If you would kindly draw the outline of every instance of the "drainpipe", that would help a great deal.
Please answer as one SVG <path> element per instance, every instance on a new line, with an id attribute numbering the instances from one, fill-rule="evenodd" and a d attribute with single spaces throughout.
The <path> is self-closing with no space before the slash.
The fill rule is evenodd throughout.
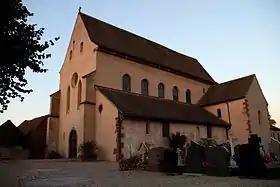
<path id="1" fill-rule="evenodd" d="M 231 119 L 229 107 L 228 101 L 226 104 L 227 104 L 228 118 L 228 119 L 230 126 L 226 128 L 226 134 L 228 141 L 229 139 L 228 131 L 230 130 L 232 124 L 231 123 Z"/>

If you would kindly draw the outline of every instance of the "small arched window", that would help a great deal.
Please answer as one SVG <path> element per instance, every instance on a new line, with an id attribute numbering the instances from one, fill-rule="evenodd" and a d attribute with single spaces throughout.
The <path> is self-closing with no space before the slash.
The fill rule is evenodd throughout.
<path id="1" fill-rule="evenodd" d="M 159 83 L 158 86 L 158 97 L 161 98 L 165 98 L 165 88 L 163 83 Z"/>
<path id="2" fill-rule="evenodd" d="M 178 101 L 179 97 L 179 91 L 177 86 L 174 86 L 172 90 L 173 96 L 173 100 Z"/>
<path id="3" fill-rule="evenodd" d="M 70 107 L 70 86 L 68 86 L 67 91 L 67 96 L 66 109 L 66 113 L 69 113 Z"/>
<path id="4" fill-rule="evenodd" d="M 222 116 L 221 109 L 217 109 L 217 114 L 218 118 L 221 118 Z"/>
<path id="5" fill-rule="evenodd" d="M 78 84 L 78 89 L 77 102 L 77 108 L 78 110 L 81 102 L 82 86 L 81 79 Z"/>
<path id="6" fill-rule="evenodd" d="M 126 75 L 123 75 L 122 80 L 122 89 L 125 93 L 126 92 L 130 93 L 131 91 L 131 79 L 129 75 L 128 74 L 124 74 Z"/>
<path id="7" fill-rule="evenodd" d="M 191 104 L 191 92 L 188 88 L 186 91 L 186 103 Z"/>
<path id="8" fill-rule="evenodd" d="M 72 51 L 71 49 L 69 55 L 69 60 L 73 59 L 72 58 L 72 54 L 73 56 Z"/>
<path id="9" fill-rule="evenodd" d="M 142 79 L 141 84 L 141 94 L 145 96 L 148 96 L 149 94 L 149 84 L 147 79 Z"/>
<path id="10" fill-rule="evenodd" d="M 83 51 L 83 42 L 81 42 L 80 45 L 80 53 L 84 52 Z"/>

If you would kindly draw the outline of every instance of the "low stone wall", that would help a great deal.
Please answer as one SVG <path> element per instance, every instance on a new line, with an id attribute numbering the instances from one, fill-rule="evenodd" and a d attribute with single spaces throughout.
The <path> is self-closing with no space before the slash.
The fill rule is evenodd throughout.
<path id="1" fill-rule="evenodd" d="M 29 150 L 25 149 L 23 149 L 20 147 L 7 148 L 5 147 L 0 147 L 0 159 L 28 159 L 29 155 Z"/>

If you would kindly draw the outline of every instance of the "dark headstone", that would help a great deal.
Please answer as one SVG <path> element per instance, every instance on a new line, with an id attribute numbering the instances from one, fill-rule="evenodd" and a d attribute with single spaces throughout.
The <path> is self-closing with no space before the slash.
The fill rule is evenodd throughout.
<path id="1" fill-rule="evenodd" d="M 211 166 L 206 168 L 205 167 L 206 173 L 207 174 L 217 176 L 228 176 L 230 175 L 229 168 L 230 156 L 230 152 L 224 147 L 221 146 L 217 147 L 206 147 L 204 148 L 205 156 L 205 160 L 211 164 Z"/>
<path id="2" fill-rule="evenodd" d="M 164 160 L 164 150 L 166 150 L 162 147 L 156 147 L 158 148 L 153 148 L 149 150 L 148 155 L 148 165 L 147 170 L 150 171 L 161 171 L 161 164 Z"/>
<path id="3" fill-rule="evenodd" d="M 187 153 L 185 163 L 184 172 L 187 173 L 201 173 L 202 171 L 202 163 L 204 159 L 202 158 L 204 157 L 202 147 L 194 142 L 191 142 L 191 144 L 187 151 Z"/>
<path id="4" fill-rule="evenodd" d="M 239 146 L 239 171 L 241 175 L 261 177 L 262 176 L 266 174 L 267 169 L 264 162 L 263 158 L 261 157 L 260 150 L 260 143 L 261 139 L 258 136 L 254 135 L 250 135 L 252 136 L 248 139 L 249 143 L 248 144 L 244 144 Z"/>

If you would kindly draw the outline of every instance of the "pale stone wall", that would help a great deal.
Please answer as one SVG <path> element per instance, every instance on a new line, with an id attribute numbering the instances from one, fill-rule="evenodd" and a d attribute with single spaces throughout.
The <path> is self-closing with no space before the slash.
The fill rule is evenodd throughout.
<path id="1" fill-rule="evenodd" d="M 162 135 L 162 123 L 158 122 L 149 122 L 149 134 L 146 134 L 146 125 L 147 121 L 128 120 L 124 120 L 122 124 L 123 127 L 124 137 L 122 140 L 124 143 L 124 147 L 122 151 L 126 159 L 130 156 L 130 151 L 136 152 L 140 145 L 140 143 L 144 141 L 152 144 L 152 147 L 164 147 L 167 145 L 166 139 Z M 190 140 L 198 141 L 201 138 L 207 138 L 207 133 L 206 126 L 202 125 L 184 124 L 170 123 L 170 135 L 173 133 L 180 132 L 180 134 L 184 134 Z M 211 127 L 213 128 L 212 132 L 215 137 L 220 144 L 226 141 L 226 129 L 222 127 Z M 199 127 L 199 132 L 197 131 Z"/>
<path id="2" fill-rule="evenodd" d="M 188 88 L 191 92 L 191 99 L 192 103 L 196 103 L 202 97 L 203 93 L 203 88 L 206 92 L 210 85 L 208 85 L 164 71 L 137 63 L 124 59 L 103 53 L 98 51 L 97 54 L 97 61 L 96 84 L 102 86 L 109 87 L 121 90 L 122 88 L 122 76 L 125 74 L 129 74 L 131 78 L 131 91 L 137 93 L 141 93 L 141 80 L 145 78 L 149 81 L 149 95 L 154 96 L 158 96 L 158 84 L 162 82 L 165 86 L 165 98 L 172 99 L 172 90 L 173 86 L 177 86 L 179 90 L 179 101 L 186 102 L 186 95 L 185 93 Z"/>
<path id="3" fill-rule="evenodd" d="M 233 139 L 233 144 L 236 145 L 241 144 L 248 143 L 248 141 L 249 133 L 247 129 L 248 127 L 247 123 L 248 119 L 248 116 L 246 115 L 243 103 L 244 103 L 244 99 L 240 99 L 238 100 L 232 101 L 204 107 L 206 110 L 217 116 L 217 109 L 220 109 L 222 114 L 221 119 L 227 122 L 232 124 L 229 134 Z M 214 131 L 213 131 L 213 132 L 217 133 Z M 217 136 L 219 136 L 218 133 Z"/>
<path id="4" fill-rule="evenodd" d="M 60 71 L 60 87 L 61 93 L 59 119 L 59 134 L 58 149 L 60 153 L 66 157 L 68 157 L 68 153 L 69 135 L 72 129 L 75 129 L 77 133 L 78 144 L 77 147 L 86 139 L 91 139 L 88 132 L 92 132 L 92 129 L 90 129 L 90 125 L 92 124 L 91 120 L 95 120 L 93 119 L 94 113 L 91 115 L 88 114 L 94 110 L 93 106 L 78 106 L 77 97 L 78 99 L 78 84 L 80 80 L 82 83 L 82 101 L 86 101 L 87 97 L 85 96 L 90 95 L 87 91 L 86 81 L 83 77 L 88 74 L 92 72 L 96 69 L 96 53 L 94 49 L 98 47 L 89 40 L 88 34 L 80 17 L 78 15 L 72 34 L 68 48 L 66 54 L 64 62 Z M 70 108 L 69 113 L 66 112 L 67 100 L 67 89 L 70 85 Z M 77 85 L 73 87 L 71 84 L 71 80 L 74 73 L 77 73 L 78 75 Z M 84 51 L 80 52 L 80 45 L 83 41 L 83 50 Z M 72 50 L 72 57 L 70 60 L 70 54 Z M 85 114 L 85 112 L 89 107 L 89 111 Z M 87 131 L 85 136 L 85 130 Z M 87 105 L 94 104 L 92 103 Z"/>
<path id="5" fill-rule="evenodd" d="M 48 117 L 47 126 L 47 136 L 46 134 L 47 141 L 46 139 L 47 147 L 47 152 L 53 151 L 57 151 L 58 142 L 59 128 L 59 118 L 57 117 Z"/>
<path id="6" fill-rule="evenodd" d="M 117 147 L 115 129 L 116 122 L 115 118 L 118 117 L 118 111 L 114 105 L 98 91 L 96 91 L 96 105 L 95 109 L 96 129 L 95 127 L 96 132 L 95 134 L 96 138 L 96 142 L 99 147 L 98 156 L 99 154 L 99 159 L 103 160 L 116 161 L 116 158 L 114 154 L 114 148 L 116 148 Z M 101 113 L 99 110 L 102 107 Z"/>
<path id="7" fill-rule="evenodd" d="M 257 134 L 262 138 L 262 142 L 266 151 L 269 147 L 270 137 L 270 126 L 269 122 L 268 113 L 267 103 L 263 93 L 259 84 L 256 78 L 257 77 L 255 77 L 247 94 L 246 98 L 248 99 L 250 119 L 252 127 L 252 134 Z M 258 111 L 260 111 L 260 121 L 259 123 L 258 116 Z"/>

